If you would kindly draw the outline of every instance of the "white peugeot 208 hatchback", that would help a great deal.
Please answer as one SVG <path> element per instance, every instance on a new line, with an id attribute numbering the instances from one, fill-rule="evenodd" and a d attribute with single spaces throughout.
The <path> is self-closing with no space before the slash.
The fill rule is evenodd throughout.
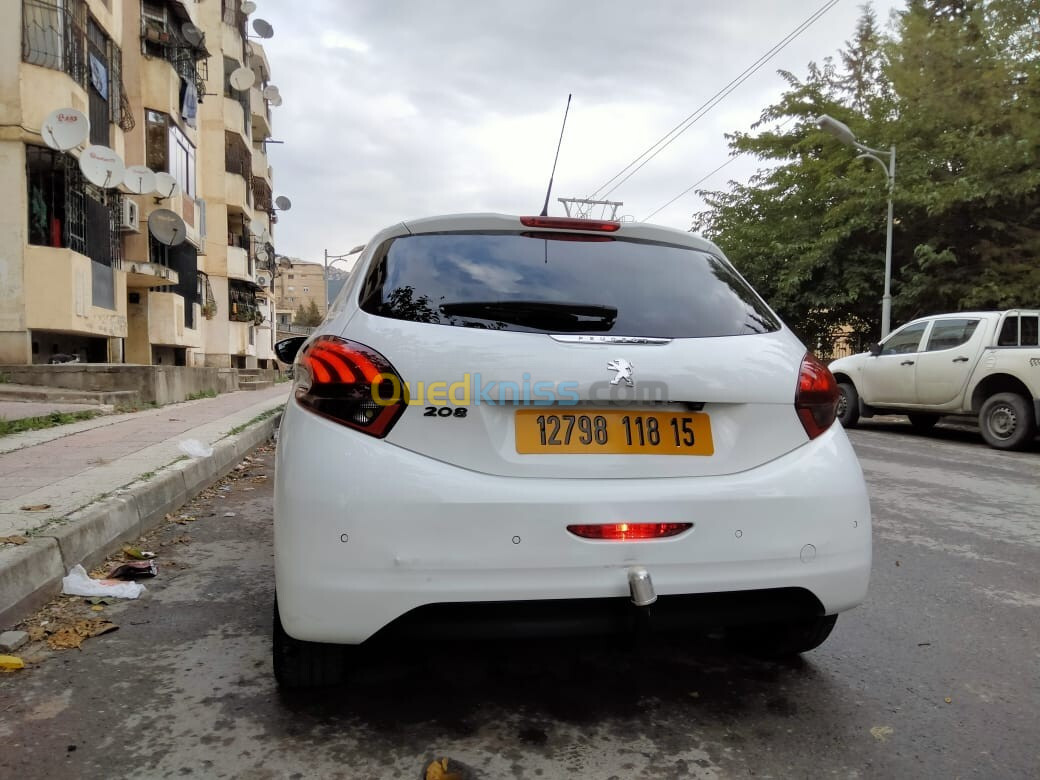
<path id="1" fill-rule="evenodd" d="M 841 426 L 835 424 L 835 379 L 751 288 L 714 244 L 686 232 L 638 223 L 468 213 L 395 224 L 372 238 L 324 322 L 311 336 L 278 343 L 279 358 L 294 363 L 294 387 L 281 424 L 276 463 L 274 670 L 283 686 L 341 682 L 351 653 L 364 643 L 403 640 L 433 623 L 447 637 L 624 631 L 641 624 L 664 632 L 721 627 L 754 652 L 788 654 L 811 650 L 828 636 L 838 613 L 863 601 L 872 560 L 870 510 L 861 468 Z"/>

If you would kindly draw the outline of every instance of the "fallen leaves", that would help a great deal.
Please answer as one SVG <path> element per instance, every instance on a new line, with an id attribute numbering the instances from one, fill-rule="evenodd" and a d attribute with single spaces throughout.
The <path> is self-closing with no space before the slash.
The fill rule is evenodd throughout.
<path id="1" fill-rule="evenodd" d="M 28 543 L 29 539 L 23 536 L 8 536 L 4 537 L 0 537 L 0 544 L 24 545 L 24 544 Z"/>
<path id="2" fill-rule="evenodd" d="M 47 644 L 54 650 L 68 649 L 79 649 L 86 639 L 99 636 L 117 630 L 118 626 L 105 619 L 97 618 L 80 620 L 56 630 L 47 637 Z"/>
<path id="3" fill-rule="evenodd" d="M 33 512 L 42 511 L 50 508 L 52 504 L 48 504 L 44 504 L 26 505 L 19 507 L 23 511 L 29 511 Z"/>

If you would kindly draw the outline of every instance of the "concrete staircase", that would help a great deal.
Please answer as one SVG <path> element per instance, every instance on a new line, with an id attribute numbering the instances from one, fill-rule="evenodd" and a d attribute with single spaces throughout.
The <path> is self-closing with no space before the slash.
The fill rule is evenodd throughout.
<path id="1" fill-rule="evenodd" d="M 270 387 L 274 385 L 273 372 L 263 369 L 237 369 L 238 390 L 262 390 Z"/>

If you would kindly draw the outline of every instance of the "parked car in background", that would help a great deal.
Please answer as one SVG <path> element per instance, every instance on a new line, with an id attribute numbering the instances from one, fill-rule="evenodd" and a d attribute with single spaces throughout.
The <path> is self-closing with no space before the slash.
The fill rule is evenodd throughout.
<path id="1" fill-rule="evenodd" d="M 638 624 L 666 632 L 724 627 L 740 646 L 763 654 L 788 655 L 813 649 L 826 639 L 838 615 L 864 599 L 871 566 L 870 508 L 860 465 L 841 426 L 834 424 L 838 392 L 833 377 L 748 285 L 715 245 L 689 233 L 640 223 L 470 213 L 399 223 L 371 239 L 325 321 L 312 336 L 279 342 L 278 357 L 294 364 L 295 384 L 281 424 L 275 482 L 275 561 L 274 672 L 285 686 L 337 683 L 360 646 L 378 641 L 428 642 L 429 638 L 629 632 Z"/>
<path id="2" fill-rule="evenodd" d="M 1029 446 L 1037 432 L 1036 423 L 1040 416 L 1040 310 L 1013 310 L 942 314 L 913 320 L 889 335 L 871 351 L 835 360 L 828 365 L 838 382 L 840 394 L 838 417 L 845 427 L 854 427 L 859 419 L 877 414 L 906 414 L 914 428 L 927 431 L 944 415 L 977 416 L 982 436 L 990 446 L 1011 451 Z"/>

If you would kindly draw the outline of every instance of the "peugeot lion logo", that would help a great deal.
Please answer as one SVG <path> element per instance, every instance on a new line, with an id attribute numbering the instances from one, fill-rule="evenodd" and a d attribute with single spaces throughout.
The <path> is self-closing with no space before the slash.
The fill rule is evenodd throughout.
<path id="1" fill-rule="evenodd" d="M 610 382 L 611 385 L 618 385 L 622 380 L 629 386 L 633 386 L 634 382 L 632 378 L 633 365 L 625 359 L 614 359 L 607 364 L 607 369 L 617 372 Z"/>

